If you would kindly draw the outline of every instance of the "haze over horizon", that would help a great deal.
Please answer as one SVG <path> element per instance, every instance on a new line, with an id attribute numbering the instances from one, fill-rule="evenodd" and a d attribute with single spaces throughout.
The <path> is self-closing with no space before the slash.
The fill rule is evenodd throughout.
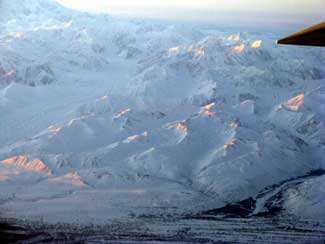
<path id="1" fill-rule="evenodd" d="M 325 9 L 325 4 L 324 0 L 313 0 L 309 1 L 301 0 L 285 0 L 281 1 L 267 0 L 207 0 L 203 2 L 196 0 L 180 0 L 176 1 L 166 0 L 122 0 L 117 2 L 109 0 L 78 0 L 57 0 L 62 5 L 84 11 L 95 12 L 106 12 L 115 15 L 146 18 L 168 19 L 175 20 L 203 22 L 221 22 L 233 24 L 240 21 L 242 24 L 255 25 L 256 22 L 268 25 L 277 25 L 281 23 L 290 24 L 304 24 L 308 25 L 322 20 Z"/>

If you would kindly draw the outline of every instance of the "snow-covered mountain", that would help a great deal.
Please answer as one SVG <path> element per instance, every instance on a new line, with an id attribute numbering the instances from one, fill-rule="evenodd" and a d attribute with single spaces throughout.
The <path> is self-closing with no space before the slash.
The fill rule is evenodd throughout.
<path id="1" fill-rule="evenodd" d="M 189 26 L 184 24 L 170 24 L 76 12 L 49 0 L 3 1 L 0 6 L 2 13 L 0 36 L 0 183 L 0 211 L 7 217 L 34 219 L 42 218 L 49 222 L 74 222 L 79 221 L 100 223 L 134 214 L 194 213 L 224 206 L 250 198 L 256 198 L 264 189 L 308 174 L 324 167 L 325 141 L 325 89 L 324 85 L 325 73 L 323 62 L 324 51 L 318 49 L 274 46 L 275 34 L 235 33 Z M 285 190 L 283 204 L 285 211 L 300 217 L 302 207 L 310 209 L 305 214 L 325 213 L 320 204 L 313 205 L 314 198 L 318 201 L 324 176 Z"/>

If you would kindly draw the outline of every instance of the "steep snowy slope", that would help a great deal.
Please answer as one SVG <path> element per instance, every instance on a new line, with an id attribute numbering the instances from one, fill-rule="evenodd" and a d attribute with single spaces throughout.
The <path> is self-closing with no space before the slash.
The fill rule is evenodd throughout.
<path id="1" fill-rule="evenodd" d="M 284 194 L 284 202 L 283 206 L 286 212 L 292 215 L 302 217 L 302 218 L 323 220 L 325 217 L 323 208 L 325 201 L 324 187 L 325 183 L 325 177 L 323 176 L 315 179 L 308 180 L 302 184 L 291 188 L 287 190 Z"/>
<path id="2" fill-rule="evenodd" d="M 206 30 L 180 24 L 152 23 L 141 20 L 127 20 L 104 15 L 81 13 L 64 8 L 53 1 L 24 1 L 19 4 L 10 0 L 1 2 L 1 10 L 7 13 L 6 19 L 1 19 L 0 48 L 0 211 L 6 217 L 41 219 L 51 222 L 105 222 L 135 214 L 194 213 L 235 203 L 257 195 L 265 188 L 307 174 L 324 166 L 325 142 L 324 111 L 325 93 L 322 54 L 310 48 L 274 47 L 274 34 L 229 33 L 217 30 Z M 298 215 L 306 195 L 318 195 L 319 188 L 315 187 L 307 194 L 303 185 L 298 188 L 299 201 L 292 209 L 292 191 L 286 192 L 285 207 Z M 309 213 L 324 211 L 318 207 Z"/>
<path id="3" fill-rule="evenodd" d="M 64 20 L 65 15 L 73 13 L 70 10 L 66 9 L 54 0 L 48 0 L 44 1 L 40 0 L 27 0 L 13 1 L 1 0 L 0 5 L 1 19 L 2 25 L 5 21 L 4 27 L 16 30 L 18 28 L 24 31 L 24 27 L 30 28 L 36 25 L 48 24 L 45 22 Z"/>

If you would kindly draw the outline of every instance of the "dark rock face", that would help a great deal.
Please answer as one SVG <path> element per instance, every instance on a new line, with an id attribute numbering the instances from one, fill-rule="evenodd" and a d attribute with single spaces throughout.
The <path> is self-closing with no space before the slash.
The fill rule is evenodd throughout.
<path id="1" fill-rule="evenodd" d="M 206 211 L 201 214 L 205 215 L 219 215 L 230 217 L 247 217 L 254 211 L 256 202 L 253 198 L 249 198 L 247 199 L 237 203 L 229 204 L 224 207 L 217 209 Z"/>
<path id="2" fill-rule="evenodd" d="M 258 97 L 253 95 L 250 93 L 242 93 L 244 94 L 240 94 L 239 97 L 239 101 L 242 102 L 246 101 L 247 100 L 257 101 L 258 99 Z"/>
<path id="3" fill-rule="evenodd" d="M 54 83 L 56 80 L 55 75 L 50 66 L 46 64 L 29 66 L 22 72 L 20 72 L 14 68 L 10 69 L 2 67 L 0 62 L 0 85 L 7 85 L 13 83 L 17 83 L 24 84 L 30 86 L 36 87 L 37 86 L 48 85 Z"/>
<path id="4" fill-rule="evenodd" d="M 10 224 L 6 222 L 2 222 L 1 224 L 0 222 L 0 242 L 3 243 L 17 243 L 25 240 L 28 239 L 28 235 L 25 230 L 21 227 L 15 226 Z"/>
<path id="5" fill-rule="evenodd" d="M 19 82 L 19 78 L 16 70 L 12 69 L 7 69 L 3 67 L 1 63 L 0 64 L 0 86 L 3 85 L 7 85 L 14 82 Z"/>
<path id="6" fill-rule="evenodd" d="M 54 73 L 50 67 L 49 65 L 45 64 L 41 65 L 37 65 L 28 67 L 25 72 L 24 83 L 26 83 L 28 85 L 33 86 L 48 85 L 54 82 L 55 81 L 55 77 Z"/>

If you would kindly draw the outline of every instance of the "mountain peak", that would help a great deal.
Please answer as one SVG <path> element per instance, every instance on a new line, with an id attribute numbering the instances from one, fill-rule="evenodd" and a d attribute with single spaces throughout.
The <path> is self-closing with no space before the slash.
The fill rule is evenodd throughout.
<path id="1" fill-rule="evenodd" d="M 66 9 L 55 0 L 22 0 L 18 1 L 4 0 L 0 0 L 0 19 L 3 21 L 7 20 L 8 21 L 15 19 L 27 18 L 28 19 L 32 18 L 34 19 L 39 18 L 43 16 L 47 16 L 49 18 L 56 17 L 57 19 L 61 15 L 57 13 L 63 12 L 63 11 L 68 9 Z"/>

